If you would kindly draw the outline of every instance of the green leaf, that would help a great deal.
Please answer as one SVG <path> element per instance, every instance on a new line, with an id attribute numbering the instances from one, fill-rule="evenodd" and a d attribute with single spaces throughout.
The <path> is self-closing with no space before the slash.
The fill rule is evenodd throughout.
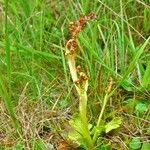
<path id="1" fill-rule="evenodd" d="M 111 150 L 111 147 L 110 143 L 108 144 L 102 145 L 99 150 Z"/>
<path id="2" fill-rule="evenodd" d="M 34 150 L 46 150 L 46 147 L 43 141 L 39 139 L 39 140 L 36 141 L 34 145 Z"/>
<path id="3" fill-rule="evenodd" d="M 150 143 L 143 143 L 141 150 L 150 150 Z"/>
<path id="4" fill-rule="evenodd" d="M 121 118 L 117 117 L 115 118 L 111 121 L 108 123 L 107 124 L 106 126 L 105 124 L 105 132 L 107 133 L 114 129 L 119 128 L 121 124 Z"/>
<path id="5" fill-rule="evenodd" d="M 131 83 L 133 83 L 128 79 L 129 80 L 125 79 L 127 80 L 122 81 L 121 85 L 125 90 L 129 91 L 133 91 L 133 87 Z"/>
<path id="6" fill-rule="evenodd" d="M 105 132 L 105 126 L 104 125 L 100 125 L 98 128 L 97 126 L 93 127 L 93 128 L 91 132 L 91 134 L 97 133 L 97 135 L 101 135 L 102 132 Z"/>
<path id="7" fill-rule="evenodd" d="M 68 138 L 73 141 L 77 143 L 80 147 L 87 149 L 88 145 L 89 145 L 89 141 L 87 140 L 90 140 L 86 137 L 88 136 L 87 134 L 87 130 L 86 130 L 84 125 L 81 119 L 79 114 L 77 112 L 75 115 L 74 113 L 72 120 L 69 121 L 70 125 L 71 125 L 72 129 L 68 135 Z M 89 132 L 92 127 L 92 125 L 90 124 L 88 124 L 88 128 Z"/>
<path id="8" fill-rule="evenodd" d="M 23 142 L 21 141 L 19 141 L 15 147 L 14 146 L 13 150 L 23 150 L 24 149 Z"/>
<path id="9" fill-rule="evenodd" d="M 133 138 L 129 144 L 129 147 L 134 150 L 136 150 L 140 148 L 141 146 L 141 142 L 139 138 L 135 137 L 136 138 Z"/>
<path id="10" fill-rule="evenodd" d="M 79 116 L 79 114 L 74 114 L 73 118 L 71 118 L 73 119 L 69 121 L 69 123 L 74 130 L 75 130 L 82 135 L 83 131 L 83 125 L 81 120 Z"/>
<path id="11" fill-rule="evenodd" d="M 141 115 L 144 114 L 144 111 L 145 113 L 148 109 L 148 105 L 147 105 L 144 103 L 138 103 L 135 108 L 136 112 L 136 113 Z"/>
<path id="12" fill-rule="evenodd" d="M 75 141 L 78 145 L 80 145 L 84 143 L 84 141 L 82 141 L 82 135 L 76 131 L 74 130 L 70 132 L 69 131 L 68 137 L 71 141 Z"/>
<path id="13" fill-rule="evenodd" d="M 124 109 L 126 113 L 131 114 L 133 114 L 135 110 L 136 101 L 133 99 L 129 99 L 125 101 L 123 105 L 123 109 Z"/>
<path id="14" fill-rule="evenodd" d="M 72 129 L 68 134 L 68 138 L 73 141 L 75 142 L 82 147 L 86 149 L 87 148 L 86 144 L 87 146 L 87 142 L 86 139 L 84 135 L 84 127 L 82 123 L 81 118 L 80 119 L 79 114 L 75 113 L 77 114 L 74 114 L 73 119 L 69 121 L 70 125 L 71 125 Z M 89 125 L 89 130 L 92 126 L 93 125 Z"/>

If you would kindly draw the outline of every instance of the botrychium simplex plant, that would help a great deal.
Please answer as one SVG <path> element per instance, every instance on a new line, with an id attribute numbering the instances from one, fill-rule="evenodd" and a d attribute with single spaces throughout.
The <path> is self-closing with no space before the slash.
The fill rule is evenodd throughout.
<path id="1" fill-rule="evenodd" d="M 71 22 L 69 26 L 69 30 L 71 35 L 71 37 L 67 42 L 65 46 L 65 53 L 69 67 L 70 73 L 77 92 L 79 96 L 79 114 L 76 113 L 73 118 L 70 122 L 70 125 L 73 127 L 74 131 L 69 134 L 69 138 L 77 143 L 84 148 L 89 150 L 93 150 L 95 147 L 97 140 L 101 133 L 101 132 L 105 130 L 106 134 L 107 133 L 113 129 L 118 128 L 121 123 L 121 120 L 117 118 L 113 119 L 112 121 L 108 123 L 104 126 L 101 126 L 102 116 L 103 116 L 106 105 L 109 98 L 109 94 L 111 90 L 113 82 L 111 78 L 106 91 L 106 93 L 103 101 L 102 108 L 100 112 L 98 120 L 96 125 L 89 124 L 87 114 L 87 105 L 88 97 L 87 99 L 88 82 L 89 78 L 82 70 L 81 66 L 76 66 L 76 60 L 78 48 L 77 39 L 79 33 L 83 30 L 85 26 L 88 21 L 93 19 L 96 17 L 94 13 L 90 13 L 89 15 L 82 15 L 78 21 L 72 22 Z"/>

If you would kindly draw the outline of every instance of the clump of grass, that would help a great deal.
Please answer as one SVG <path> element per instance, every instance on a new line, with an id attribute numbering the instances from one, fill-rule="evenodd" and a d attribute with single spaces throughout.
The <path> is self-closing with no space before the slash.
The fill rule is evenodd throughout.
<path id="1" fill-rule="evenodd" d="M 5 3 L 5 46 L 6 58 L 7 70 L 8 86 L 7 88 L 5 87 L 2 76 L 0 78 L 0 92 L 3 98 L 4 102 L 4 103 L 9 114 L 11 118 L 13 123 L 16 130 L 16 134 L 20 136 L 21 134 L 21 127 L 16 115 L 13 104 L 12 105 L 11 95 L 12 97 L 11 92 L 12 94 L 11 87 L 11 66 L 10 49 L 10 42 L 8 30 L 8 15 L 7 17 L 8 13 L 8 0 L 6 0 Z"/>

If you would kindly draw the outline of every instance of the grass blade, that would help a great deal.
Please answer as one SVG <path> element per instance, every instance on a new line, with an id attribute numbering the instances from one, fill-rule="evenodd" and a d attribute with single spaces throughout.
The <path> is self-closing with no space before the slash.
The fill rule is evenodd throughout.
<path id="1" fill-rule="evenodd" d="M 132 60 L 131 63 L 130 63 L 128 68 L 122 79 L 120 83 L 122 83 L 124 80 L 125 82 L 125 80 L 129 75 L 134 68 L 137 62 L 144 50 L 144 49 L 147 45 L 150 39 L 150 36 L 145 42 L 139 49 L 135 54 L 135 55 Z"/>

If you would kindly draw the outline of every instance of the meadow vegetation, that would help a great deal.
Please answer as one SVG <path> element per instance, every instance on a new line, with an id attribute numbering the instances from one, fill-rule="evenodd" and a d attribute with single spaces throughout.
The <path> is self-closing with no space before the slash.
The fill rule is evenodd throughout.
<path id="1" fill-rule="evenodd" d="M 0 0 L 0 150 L 79 150 L 150 150 L 150 0 L 48 0 Z M 76 55 L 72 60 L 72 55 L 67 56 L 73 46 Z M 75 45 L 67 46 L 69 39 L 73 39 Z M 80 29 L 76 36 L 74 33 L 77 28 Z M 70 30 L 70 24 L 75 25 Z M 79 25 L 82 20 L 83 26 Z M 94 15 L 90 18 L 90 14 Z M 72 72 L 71 66 L 74 68 Z M 83 19 L 86 19 L 84 24 Z"/>

